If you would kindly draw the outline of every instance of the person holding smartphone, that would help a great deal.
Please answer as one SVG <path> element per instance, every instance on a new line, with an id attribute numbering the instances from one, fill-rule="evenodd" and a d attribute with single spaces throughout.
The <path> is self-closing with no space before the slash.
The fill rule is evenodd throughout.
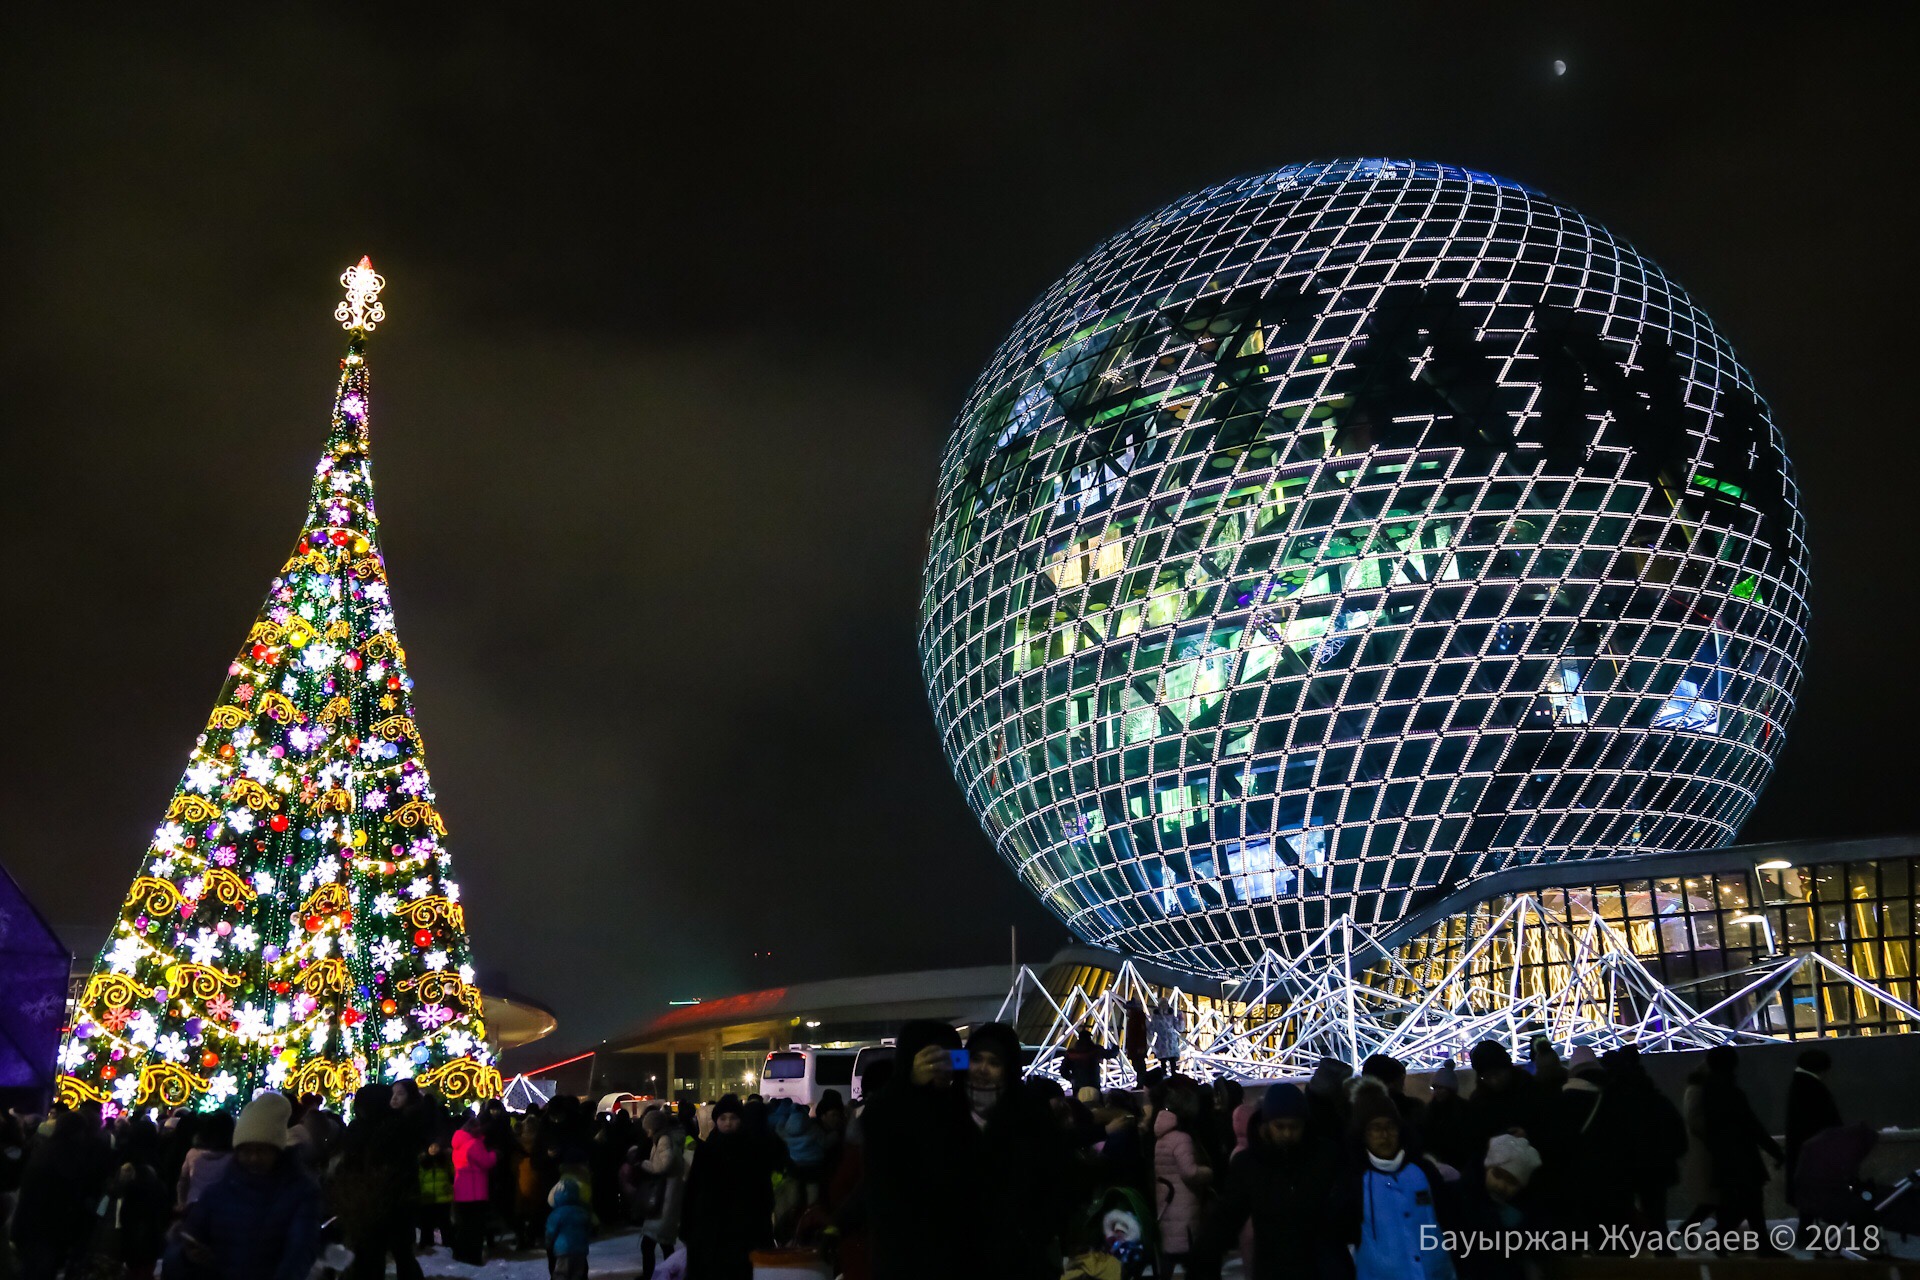
<path id="1" fill-rule="evenodd" d="M 884 1088 L 869 1097 L 862 1121 L 866 1145 L 866 1178 L 874 1280 L 973 1280 L 992 1273 L 979 1252 L 984 1223 L 980 1130 L 973 1118 L 964 1083 L 972 1067 L 954 1027 L 938 1021 L 916 1020 L 903 1025 L 896 1039 L 893 1071 Z"/>

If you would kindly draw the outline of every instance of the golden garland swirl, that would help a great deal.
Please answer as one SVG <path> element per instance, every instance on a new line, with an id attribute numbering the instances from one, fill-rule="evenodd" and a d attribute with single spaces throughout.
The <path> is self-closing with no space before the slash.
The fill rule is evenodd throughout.
<path id="1" fill-rule="evenodd" d="M 444 837 L 447 833 L 446 826 L 435 807 L 423 800 L 415 798 L 391 812 L 392 820 L 404 827 L 410 828 L 423 825 L 435 835 Z"/>
<path id="2" fill-rule="evenodd" d="M 260 712 L 278 724 L 296 723 L 305 719 L 290 698 L 277 691 L 267 691 L 260 700 Z"/>
<path id="3" fill-rule="evenodd" d="M 456 1000 L 471 1012 L 479 1012 L 481 1004 L 481 991 L 476 987 L 466 982 L 456 973 L 446 970 L 433 970 L 414 978 L 406 979 L 397 984 L 400 991 L 417 991 L 420 1001 L 442 1003 L 448 1000 Z"/>
<path id="4" fill-rule="evenodd" d="M 284 629 L 272 621 L 263 619 L 255 624 L 249 633 L 247 642 L 251 645 L 262 645 L 273 646 L 281 644 L 285 637 Z"/>
<path id="5" fill-rule="evenodd" d="M 305 1062 L 288 1078 L 284 1091 L 287 1096 L 296 1098 L 307 1093 L 318 1093 L 332 1099 L 342 1099 L 350 1095 L 360 1087 L 363 1078 L 359 1069 L 352 1061 L 336 1061 L 324 1058 L 313 1058 Z"/>
<path id="6" fill-rule="evenodd" d="M 483 1099 L 500 1096 L 502 1084 L 500 1073 L 496 1068 L 484 1065 L 471 1058 L 460 1056 L 418 1076 L 418 1083 L 422 1088 L 438 1091 L 448 1102 L 471 1098 Z"/>
<path id="7" fill-rule="evenodd" d="M 203 877 L 204 888 L 203 893 L 210 893 L 219 902 L 228 907 L 237 907 L 257 897 L 257 891 L 247 880 L 230 868 L 216 866 L 208 868 Z"/>
<path id="8" fill-rule="evenodd" d="M 404 661 L 404 650 L 392 633 L 386 632 L 379 632 L 370 637 L 362 648 L 363 654 L 367 657 L 376 659 L 386 657 L 390 657 L 396 660 Z"/>
<path id="9" fill-rule="evenodd" d="M 303 990 L 315 997 L 344 994 L 347 984 L 347 972 L 344 960 L 331 956 L 320 960 L 301 971 L 296 980 Z"/>
<path id="10" fill-rule="evenodd" d="M 91 1008 L 101 1004 L 110 1009 L 128 1008 L 135 999 L 148 1000 L 153 997 L 153 989 L 141 986 L 126 974 L 104 973 L 91 976 L 80 1003 L 83 1007 Z"/>
<path id="11" fill-rule="evenodd" d="M 71 1075 L 64 1074 L 57 1080 L 55 1096 L 56 1101 L 70 1108 L 75 1108 L 88 1101 L 104 1104 L 108 1101 L 108 1094 L 104 1091 L 96 1088 Z"/>
<path id="12" fill-rule="evenodd" d="M 315 889 L 302 904 L 301 911 L 302 916 L 336 913 L 345 910 L 349 904 L 349 895 L 346 887 L 338 883 L 327 883 Z"/>
<path id="13" fill-rule="evenodd" d="M 325 638 L 331 641 L 346 640 L 351 637 L 352 631 L 350 624 L 343 619 L 336 619 L 328 624 L 325 630 Z"/>
<path id="14" fill-rule="evenodd" d="M 391 741 L 397 742 L 404 738 L 411 741 L 417 751 L 424 750 L 420 735 L 412 719 L 403 715 L 395 715 L 372 725 L 369 732 L 383 737 Z"/>
<path id="15" fill-rule="evenodd" d="M 216 708 L 212 713 L 208 722 L 208 729 L 230 731 L 239 727 L 249 719 L 248 712 L 237 706 L 225 705 Z"/>
<path id="16" fill-rule="evenodd" d="M 220 816 L 220 809 L 209 800 L 194 794 L 184 792 L 177 795 L 170 805 L 166 815 L 167 820 L 198 824 L 211 821 Z"/>
<path id="17" fill-rule="evenodd" d="M 369 581 L 385 576 L 380 558 L 370 555 L 358 558 L 352 562 L 349 571 L 353 576 L 363 581 Z"/>
<path id="18" fill-rule="evenodd" d="M 169 994 L 176 997 L 185 996 L 203 1002 L 210 1000 L 227 988 L 237 988 L 240 984 L 239 976 L 216 969 L 210 966 L 192 962 L 181 962 L 167 968 Z"/>
<path id="19" fill-rule="evenodd" d="M 148 1062 L 141 1067 L 138 1087 L 135 1094 L 135 1104 L 155 1104 L 166 1107 L 176 1107 L 185 1105 L 197 1096 L 206 1092 L 210 1086 L 210 1079 L 196 1075 L 180 1064 L 169 1062 Z"/>
<path id="20" fill-rule="evenodd" d="M 229 799 L 246 804 L 249 809 L 256 811 L 263 809 L 279 810 L 279 800 L 262 784 L 250 778 L 236 777 L 228 783 L 227 792 Z"/>
<path id="21" fill-rule="evenodd" d="M 322 813 L 330 810 L 345 814 L 353 811 L 355 804 L 352 792 L 344 788 L 335 787 L 323 792 L 312 807 L 315 812 Z"/>
<path id="22" fill-rule="evenodd" d="M 128 896 L 128 904 L 155 916 L 166 915 L 178 910 L 183 898 L 178 889 L 169 881 L 156 877 L 143 875 L 134 880 Z"/>
<path id="23" fill-rule="evenodd" d="M 319 723 L 330 731 L 334 729 L 342 716 L 351 718 L 352 710 L 350 702 L 345 696 L 337 695 L 329 700 L 317 717 Z"/>
<path id="24" fill-rule="evenodd" d="M 464 929 L 464 912 L 462 906 L 443 896 L 434 895 L 401 905 L 399 913 L 404 920 L 416 929 L 430 929 L 442 919 L 458 929 Z"/>

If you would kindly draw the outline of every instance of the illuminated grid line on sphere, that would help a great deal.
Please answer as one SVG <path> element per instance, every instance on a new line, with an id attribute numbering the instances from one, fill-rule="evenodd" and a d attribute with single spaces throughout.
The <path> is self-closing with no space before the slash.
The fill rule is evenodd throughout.
<path id="1" fill-rule="evenodd" d="M 1749 813 L 1781 747 L 1802 670 L 1807 584 L 1804 520 L 1782 439 L 1748 373 L 1706 315 L 1659 268 L 1606 230 L 1527 186 L 1431 162 L 1353 160 L 1291 167 L 1201 190 L 1097 247 L 1031 306 L 973 387 L 946 448 L 923 588 L 919 650 L 934 712 L 956 778 L 1001 854 L 1079 937 L 1213 973 L 1297 946 L 1343 913 L 1377 925 L 1472 878 L 1510 865 L 1725 844 Z"/>

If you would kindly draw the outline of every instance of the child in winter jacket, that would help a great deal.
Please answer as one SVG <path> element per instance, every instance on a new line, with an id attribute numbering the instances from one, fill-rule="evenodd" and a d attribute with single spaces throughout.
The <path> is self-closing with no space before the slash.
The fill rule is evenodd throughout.
<path id="1" fill-rule="evenodd" d="M 1403 1146 L 1399 1111 L 1384 1088 L 1374 1085 L 1354 1093 L 1352 1125 L 1358 1140 L 1351 1173 L 1336 1190 L 1336 1218 L 1350 1247 L 1356 1280 L 1455 1280 L 1455 1269 L 1440 1236 L 1441 1217 L 1436 1201 L 1447 1193 L 1437 1167 Z"/>
<path id="2" fill-rule="evenodd" d="M 577 1182 L 571 1178 L 561 1178 L 551 1195 L 552 1207 L 547 1219 L 546 1234 L 552 1280 L 585 1280 L 588 1273 L 589 1242 L 592 1228 L 592 1216 Z"/>

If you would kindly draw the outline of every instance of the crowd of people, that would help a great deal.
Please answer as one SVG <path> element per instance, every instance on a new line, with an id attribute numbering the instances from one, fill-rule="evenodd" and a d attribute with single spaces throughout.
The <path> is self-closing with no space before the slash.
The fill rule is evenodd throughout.
<path id="1" fill-rule="evenodd" d="M 584 1278 L 595 1237 L 614 1227 L 639 1229 L 644 1280 L 663 1267 L 688 1280 L 750 1280 L 755 1251 L 796 1244 L 821 1250 L 847 1280 L 1116 1280 L 1150 1274 L 1212 1280 L 1235 1252 L 1253 1280 L 1356 1276 L 1359 1280 L 1519 1275 L 1525 1259 L 1513 1250 L 1448 1251 L 1449 1239 L 1537 1239 L 1552 1230 L 1601 1249 L 1606 1226 L 1664 1231 L 1675 1208 L 1721 1229 L 1765 1225 L 1761 1205 L 1770 1160 L 1792 1173 L 1814 1136 L 1839 1124 L 1821 1049 L 1804 1052 L 1786 1102 L 1785 1146 L 1777 1145 L 1738 1082 L 1736 1050 L 1712 1049 L 1678 1106 L 1655 1086 L 1632 1048 L 1560 1060 L 1542 1040 L 1522 1064 L 1494 1041 L 1472 1049 L 1473 1089 L 1463 1093 L 1449 1064 L 1415 1097 L 1400 1062 L 1378 1055 L 1359 1067 L 1325 1058 L 1306 1082 L 1268 1085 L 1255 1100 L 1231 1079 L 1204 1084 L 1122 1043 L 1141 1087 L 1103 1091 L 1082 1060 L 1068 1062 L 1068 1084 L 1022 1073 L 1024 1051 L 1010 1026 L 985 1023 L 965 1039 L 943 1022 L 910 1022 L 863 1080 L 863 1105 L 829 1090 L 812 1106 L 754 1096 L 598 1115 L 566 1095 L 517 1117 L 496 1102 L 456 1117 L 408 1083 L 360 1089 L 347 1124 L 313 1098 L 258 1094 L 235 1118 L 220 1112 L 103 1118 L 97 1105 L 0 1119 L 0 1208 L 14 1251 L 0 1250 L 0 1273 L 41 1280 L 304 1280 L 331 1239 L 352 1252 L 323 1255 L 356 1280 L 419 1278 L 418 1251 L 437 1241 L 464 1263 L 543 1246 L 557 1280 Z"/>

